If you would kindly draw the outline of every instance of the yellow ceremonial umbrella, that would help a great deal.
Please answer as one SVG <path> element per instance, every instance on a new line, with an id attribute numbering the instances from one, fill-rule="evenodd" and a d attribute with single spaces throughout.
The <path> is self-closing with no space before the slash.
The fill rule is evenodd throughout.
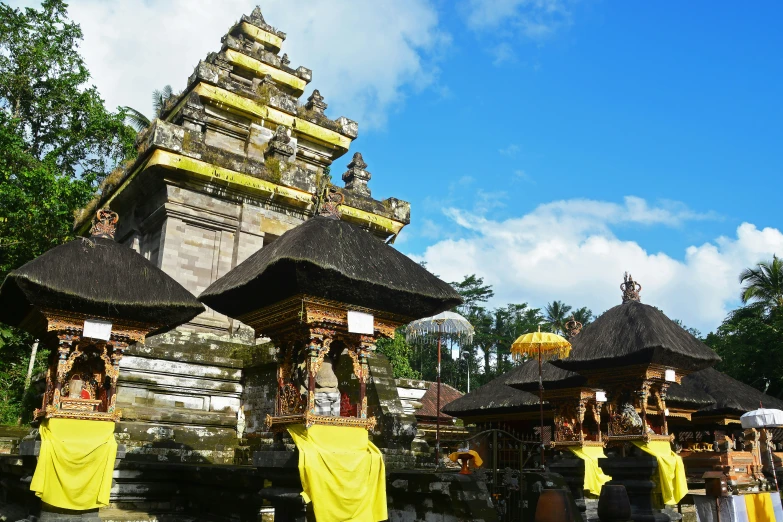
<path id="1" fill-rule="evenodd" d="M 544 469 L 545 463 L 543 436 L 544 423 L 543 418 L 543 395 L 542 372 L 542 360 L 549 360 L 567 357 L 571 349 L 571 345 L 569 341 L 559 335 L 549 332 L 541 332 L 539 326 L 538 331 L 524 334 L 517 338 L 511 346 L 511 352 L 516 357 L 520 357 L 537 349 L 538 357 L 539 384 L 540 420 L 541 452 L 541 465 Z"/>

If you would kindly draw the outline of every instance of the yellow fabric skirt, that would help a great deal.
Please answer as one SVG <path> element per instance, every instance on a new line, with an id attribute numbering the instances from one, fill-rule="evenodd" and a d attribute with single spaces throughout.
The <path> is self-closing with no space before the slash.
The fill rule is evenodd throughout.
<path id="1" fill-rule="evenodd" d="M 45 420 L 40 424 L 41 446 L 38 461 L 30 488 L 43 502 L 63 509 L 80 510 L 94 509 L 108 504 L 117 449 L 114 433 L 115 422 L 54 418 Z"/>
<path id="2" fill-rule="evenodd" d="M 761 493 L 744 495 L 745 504 L 748 521 L 759 522 L 776 522 L 776 518 L 771 494 L 777 495 L 778 491 L 770 493 Z"/>
<path id="3" fill-rule="evenodd" d="M 569 450 L 584 461 L 585 466 L 584 489 L 594 495 L 599 496 L 603 485 L 607 482 L 611 480 L 611 477 L 603 473 L 597 461 L 600 458 L 606 458 L 602 447 L 598 446 L 587 446 L 583 447 L 569 447 Z"/>
<path id="4" fill-rule="evenodd" d="M 634 441 L 635 445 L 657 459 L 659 475 L 659 482 L 664 504 L 669 505 L 676 505 L 688 492 L 687 479 L 685 473 L 684 465 L 681 457 L 672 450 L 669 441 L 658 441 L 644 442 Z"/>
<path id="5" fill-rule="evenodd" d="M 298 465 L 305 503 L 312 501 L 313 511 L 318 522 L 377 522 L 387 519 L 385 467 L 382 455 L 376 446 L 369 441 L 367 430 L 362 428 L 315 425 L 307 429 L 300 424 L 287 428 L 300 452 Z"/>

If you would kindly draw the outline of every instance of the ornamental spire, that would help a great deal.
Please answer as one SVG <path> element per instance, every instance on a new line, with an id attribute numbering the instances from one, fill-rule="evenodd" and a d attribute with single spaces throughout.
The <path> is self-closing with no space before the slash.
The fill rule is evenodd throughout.
<path id="1" fill-rule="evenodd" d="M 371 177 L 371 173 L 366 170 L 367 166 L 362 157 L 362 153 L 356 152 L 348 165 L 348 169 L 342 176 L 346 189 L 363 196 L 371 197 L 371 191 L 367 185 Z"/>
<path id="2" fill-rule="evenodd" d="M 629 301 L 635 301 L 640 302 L 640 293 L 642 286 L 638 282 L 634 281 L 631 274 L 625 271 L 624 278 L 624 283 L 619 286 L 623 293 L 622 298 L 622 302 L 625 303 Z"/>
<path id="3" fill-rule="evenodd" d="M 91 237 L 98 238 L 115 239 L 116 225 L 118 221 L 118 215 L 114 212 L 108 209 L 101 209 L 96 212 L 96 216 L 93 218 L 92 227 L 90 233 Z"/>
<path id="4" fill-rule="evenodd" d="M 567 332 L 569 340 L 580 333 L 583 327 L 583 324 L 575 319 L 575 316 L 572 314 L 569 321 L 565 322 L 565 328 Z"/>

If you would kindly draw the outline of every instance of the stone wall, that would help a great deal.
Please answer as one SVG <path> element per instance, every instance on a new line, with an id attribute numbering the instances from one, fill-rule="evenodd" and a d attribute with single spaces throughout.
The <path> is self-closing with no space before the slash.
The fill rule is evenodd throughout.
<path id="1" fill-rule="evenodd" d="M 498 520 L 497 512 L 493 506 L 485 483 L 477 480 L 476 475 L 463 475 L 453 472 L 393 471 L 387 477 L 387 501 L 389 508 L 389 522 L 453 522 L 470 520 L 476 522 L 493 522 Z"/>

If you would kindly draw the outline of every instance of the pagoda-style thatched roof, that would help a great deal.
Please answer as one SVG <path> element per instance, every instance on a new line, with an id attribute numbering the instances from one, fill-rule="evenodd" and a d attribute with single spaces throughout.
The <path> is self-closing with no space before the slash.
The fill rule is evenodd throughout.
<path id="1" fill-rule="evenodd" d="M 531 393 L 513 388 L 503 383 L 508 374 L 504 374 L 484 385 L 442 407 L 442 411 L 451 416 L 459 418 L 466 417 L 517 413 L 527 411 L 533 411 L 539 407 L 539 397 Z"/>
<path id="2" fill-rule="evenodd" d="M 463 301 L 453 288 L 401 253 L 356 226 L 341 220 L 318 216 L 285 233 L 269 246 L 264 247 L 211 285 L 201 295 L 199 300 L 221 313 L 236 318 L 296 295 L 303 294 L 415 318 L 430 316 L 454 307 Z"/>
<path id="3" fill-rule="evenodd" d="M 607 311 L 599 317 L 572 340 L 572 350 L 568 358 L 552 362 L 559 367 L 576 371 L 586 369 L 624 366 L 636 364 L 659 364 L 689 371 L 697 371 L 711 366 L 720 361 L 720 357 L 711 349 L 654 307 L 632 299 Z"/>
<path id="4" fill-rule="evenodd" d="M 703 389 L 699 387 L 693 379 L 689 379 L 690 375 L 682 378 L 682 384 L 671 382 L 666 393 L 666 401 L 667 405 L 677 405 L 682 406 L 688 409 L 698 409 L 711 406 L 715 404 L 715 399 Z M 700 373 L 708 370 L 701 370 Z"/>
<path id="5" fill-rule="evenodd" d="M 555 389 L 577 387 L 585 385 L 587 381 L 586 378 L 575 372 L 560 368 L 548 362 L 543 362 L 541 370 L 541 379 L 545 390 L 548 389 Z M 505 378 L 504 384 L 524 391 L 537 392 L 539 383 L 538 360 L 534 358 L 527 361 L 508 372 L 504 374 Z"/>
<path id="6" fill-rule="evenodd" d="M 760 408 L 762 403 L 764 407 L 770 408 L 783 409 L 783 401 L 774 397 L 765 394 L 759 390 L 730 377 L 713 368 L 707 368 L 684 377 L 682 387 L 689 391 L 694 389 L 703 391 L 713 398 L 714 403 L 701 408 L 695 415 L 700 416 L 707 416 L 723 414 L 739 415 Z"/>
<path id="7" fill-rule="evenodd" d="M 76 239 L 52 249 L 8 274 L 0 289 L 0 321 L 17 327 L 32 310 L 42 308 L 119 320 L 147 323 L 161 328 L 174 326 L 187 321 L 204 311 L 203 305 L 188 291 L 172 278 L 129 247 L 117 243 L 111 238 L 94 237 Z"/>

